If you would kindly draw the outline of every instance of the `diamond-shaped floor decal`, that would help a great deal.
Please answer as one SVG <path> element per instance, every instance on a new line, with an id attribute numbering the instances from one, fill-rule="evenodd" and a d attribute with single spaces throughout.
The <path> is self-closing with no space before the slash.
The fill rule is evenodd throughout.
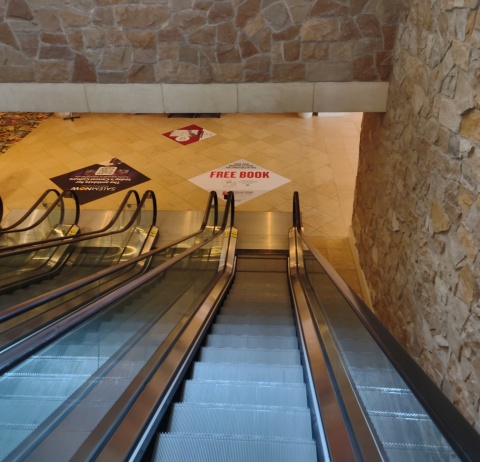
<path id="1" fill-rule="evenodd" d="M 216 191 L 219 197 L 224 197 L 229 190 L 235 192 L 235 205 L 239 205 L 260 196 L 265 193 L 277 188 L 291 181 L 288 179 L 269 170 L 242 159 L 232 163 L 222 166 L 188 180 L 203 189 L 210 191 Z"/>

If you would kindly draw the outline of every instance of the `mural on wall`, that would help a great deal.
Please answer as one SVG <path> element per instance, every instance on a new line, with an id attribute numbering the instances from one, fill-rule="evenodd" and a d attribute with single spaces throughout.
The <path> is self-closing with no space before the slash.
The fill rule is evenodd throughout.
<path id="1" fill-rule="evenodd" d="M 399 2 L 395 0 L 345 0 L 338 2 L 319 0 L 262 2 L 257 0 L 231 1 L 168 0 L 143 2 L 129 0 L 118 2 L 27 0 L 7 0 L 0 9 L 0 56 L 3 63 L 0 82 L 86 82 L 109 83 L 209 83 L 331 81 L 388 81 L 391 65 L 391 55 L 397 27 Z"/>

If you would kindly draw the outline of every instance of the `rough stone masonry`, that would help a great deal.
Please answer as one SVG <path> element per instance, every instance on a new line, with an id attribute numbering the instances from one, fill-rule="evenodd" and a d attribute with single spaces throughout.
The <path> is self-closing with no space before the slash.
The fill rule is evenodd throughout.
<path id="1" fill-rule="evenodd" d="M 387 114 L 365 114 L 362 129 L 359 167 L 354 208 L 353 225 L 362 264 L 372 293 L 374 309 L 383 321 L 466 417 L 480 431 L 480 108 L 480 17 L 478 0 L 411 0 L 400 26 L 394 57 Z"/>
<path id="2" fill-rule="evenodd" d="M 0 5 L 0 82 L 14 82 L 183 83 L 295 82 L 312 81 L 388 81 L 391 67 L 391 56 L 398 23 L 398 0 L 4 0 Z"/>

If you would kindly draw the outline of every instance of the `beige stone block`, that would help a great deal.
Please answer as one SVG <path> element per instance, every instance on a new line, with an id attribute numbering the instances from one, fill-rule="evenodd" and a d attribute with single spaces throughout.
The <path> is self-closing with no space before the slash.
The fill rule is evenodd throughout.
<path id="1" fill-rule="evenodd" d="M 446 231 L 449 229 L 451 225 L 448 217 L 442 207 L 436 199 L 432 205 L 431 212 L 431 217 L 433 229 L 435 233 L 438 233 Z"/>

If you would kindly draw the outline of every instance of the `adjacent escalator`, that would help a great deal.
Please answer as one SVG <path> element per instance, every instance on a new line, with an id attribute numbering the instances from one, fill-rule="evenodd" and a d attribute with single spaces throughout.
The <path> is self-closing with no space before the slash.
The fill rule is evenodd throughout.
<path id="1" fill-rule="evenodd" d="M 19 217 L 12 218 L 10 222 L 5 223 L 6 220 L 2 220 L 2 226 L 0 226 L 0 249 L 8 248 L 12 246 L 40 241 L 51 238 L 59 238 L 69 235 L 75 235 L 78 231 L 78 223 L 80 211 L 78 199 L 76 195 L 73 191 L 65 191 L 61 193 L 54 189 L 51 189 L 44 192 L 38 200 L 24 213 Z M 10 213 L 8 217 L 10 220 Z"/>
<path id="2" fill-rule="evenodd" d="M 123 286 L 109 296 L 85 306 L 80 316 L 74 315 L 64 319 L 64 326 L 54 326 L 58 339 L 53 342 L 49 340 L 40 341 L 29 351 L 22 351 L 16 362 L 0 379 L 0 460 L 69 460 L 78 456 L 94 432 L 98 438 L 98 426 L 113 416 L 118 419 L 117 413 L 123 414 L 125 406 L 121 399 L 126 394 L 134 393 L 131 400 L 138 394 L 137 386 L 149 378 L 152 364 L 156 363 L 170 350 L 170 346 L 195 316 L 197 308 L 208 295 L 219 276 L 219 267 L 225 259 L 225 242 L 231 237 L 226 235 L 225 217 L 223 226 L 216 229 L 207 240 L 205 236 L 183 255 L 178 255 Z"/>
<path id="3" fill-rule="evenodd" d="M 25 339 L 31 339 L 35 332 L 40 330 L 44 331 L 47 326 L 58 323 L 67 316 L 82 309 L 83 306 L 111 292 L 147 271 L 154 270 L 175 256 L 208 239 L 217 231 L 218 207 L 216 193 L 210 193 L 202 223 L 197 231 L 187 236 L 183 236 L 161 247 L 150 250 L 158 234 L 152 223 L 156 219 L 147 213 L 147 219 L 133 216 L 136 225 L 132 233 L 126 226 L 128 233 L 128 243 L 121 252 L 111 251 L 106 255 L 104 246 L 96 247 L 85 247 L 85 243 L 89 246 L 96 243 L 96 239 L 82 240 L 73 253 L 79 253 L 80 264 L 72 265 L 65 265 L 61 272 L 54 277 L 18 290 L 10 294 L 0 296 L 0 304 L 3 308 L 0 312 L 0 351 L 7 349 Z M 20 295 L 25 301 L 11 305 L 12 300 L 18 300 Z M 148 192 L 143 197 L 154 198 L 153 193 Z M 32 292 L 36 294 L 32 299 Z M 141 204 L 146 205 L 142 199 Z"/>
<path id="4" fill-rule="evenodd" d="M 152 191 L 147 191 L 140 200 L 132 201 L 131 197 L 138 199 L 138 193 L 127 194 L 118 211 L 106 226 L 97 232 L 90 232 L 77 236 L 67 236 L 62 239 L 51 238 L 37 244 L 18 245 L 13 249 L 0 253 L 0 311 L 58 287 L 79 279 L 116 263 L 127 260 L 146 250 L 144 246 L 149 235 L 156 232 L 155 224 L 156 218 L 156 200 Z M 137 204 L 132 211 L 133 202 Z M 37 284 L 43 280 L 43 285 Z"/>
<path id="5" fill-rule="evenodd" d="M 47 244 L 56 242 L 57 243 L 66 242 L 74 236 L 79 236 L 81 232 L 81 237 L 91 236 L 112 231 L 118 231 L 128 225 L 133 215 L 138 209 L 141 199 L 137 191 L 133 190 L 128 190 L 118 208 L 110 219 L 104 225 L 97 229 L 93 229 L 83 222 L 84 227 L 89 230 L 81 229 L 77 226 L 70 229 L 68 233 L 52 233 L 46 238 L 39 241 L 31 241 L 25 238 L 19 239 L 26 242 L 20 243 L 3 247 L 0 247 L 0 251 L 7 252 L 11 252 L 17 250 L 37 247 L 41 247 Z M 19 234 L 20 238 L 23 235 Z M 103 215 L 107 215 L 105 212 Z"/>

